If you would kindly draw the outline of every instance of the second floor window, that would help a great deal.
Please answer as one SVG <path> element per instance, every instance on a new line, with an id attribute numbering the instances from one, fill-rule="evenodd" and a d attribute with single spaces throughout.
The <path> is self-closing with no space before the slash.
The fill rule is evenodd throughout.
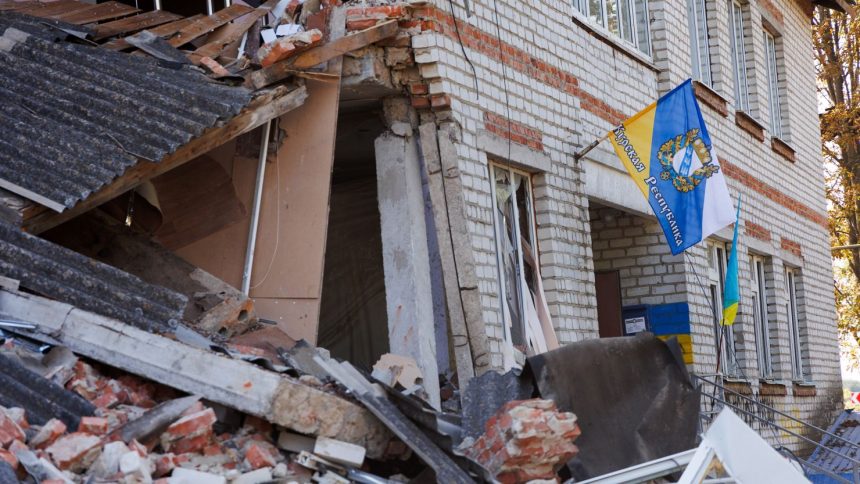
<path id="1" fill-rule="evenodd" d="M 710 87 L 713 87 L 713 81 L 711 68 L 710 49 L 710 40 L 708 20 L 708 0 L 688 0 L 688 17 L 691 45 L 691 56 L 692 62 L 693 78 Z"/>
<path id="2" fill-rule="evenodd" d="M 779 68 L 777 46 L 777 38 L 768 31 L 764 31 L 766 62 L 766 71 L 769 103 L 771 134 L 773 137 L 785 140 L 787 134 L 784 129 L 783 108 L 784 101 L 780 91 L 781 74 Z"/>
<path id="3" fill-rule="evenodd" d="M 747 78 L 747 45 L 745 31 L 744 9 L 741 3 L 735 0 L 729 0 L 730 18 L 730 25 L 731 43 L 734 72 L 736 109 L 748 113 L 750 112 L 749 90 Z"/>
<path id="4" fill-rule="evenodd" d="M 772 376 L 768 297 L 766 288 L 765 259 L 759 256 L 752 256 L 750 262 L 750 271 L 752 276 L 751 285 L 751 302 L 753 306 L 753 311 L 759 371 L 761 377 L 768 378 Z"/>
<path id="5" fill-rule="evenodd" d="M 651 52 L 648 9 L 648 0 L 574 0 L 574 8 L 586 17 L 591 22 L 619 37 L 640 51 L 650 56 Z"/>

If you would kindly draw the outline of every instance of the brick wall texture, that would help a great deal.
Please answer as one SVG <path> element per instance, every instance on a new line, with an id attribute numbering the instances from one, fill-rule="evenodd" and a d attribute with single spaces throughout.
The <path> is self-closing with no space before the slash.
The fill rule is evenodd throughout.
<path id="1" fill-rule="evenodd" d="M 598 205 L 585 183 L 584 165 L 574 161 L 573 153 L 692 75 L 686 1 L 650 0 L 649 9 L 653 56 L 644 56 L 578 18 L 569 0 L 469 2 L 469 16 L 461 0 L 435 0 L 412 11 L 412 19 L 422 19 L 423 32 L 411 38 L 417 63 L 431 95 L 448 95 L 451 113 L 462 129 L 457 152 L 493 364 L 501 368 L 503 337 L 493 213 L 488 165 L 491 158 L 478 144 L 479 131 L 489 131 L 548 156 L 552 167 L 532 173 L 541 269 L 548 303 L 559 338 L 564 343 L 598 336 L 593 271 L 613 268 L 621 271 L 625 304 L 688 301 L 692 319 L 696 374 L 713 374 L 717 364 L 710 304 L 696 278 L 707 273 L 707 253 L 703 242 L 682 257 L 671 257 L 653 218 Z M 749 255 L 756 254 L 766 257 L 768 301 L 773 343 L 774 379 L 788 388 L 785 396 L 768 396 L 769 402 L 788 413 L 826 426 L 842 402 L 820 144 L 808 3 L 795 0 L 751 0 L 745 2 L 748 49 L 749 116 L 765 130 L 764 140 L 739 126 L 736 117 L 727 2 L 708 0 L 713 95 L 723 100 L 728 112 L 721 114 L 709 103 L 701 106 L 732 194 L 743 193 L 740 257 L 742 295 L 750 289 Z M 794 396 L 787 335 L 785 272 L 787 266 L 800 268 L 798 301 L 805 361 L 815 396 Z M 794 153 L 794 163 L 774 151 L 770 125 L 763 26 L 777 34 L 781 92 L 785 100 L 783 140 Z M 738 322 L 739 360 L 754 393 L 760 389 L 755 352 L 751 302 L 742 298 Z M 587 155 L 602 170 L 620 169 L 607 142 Z"/>

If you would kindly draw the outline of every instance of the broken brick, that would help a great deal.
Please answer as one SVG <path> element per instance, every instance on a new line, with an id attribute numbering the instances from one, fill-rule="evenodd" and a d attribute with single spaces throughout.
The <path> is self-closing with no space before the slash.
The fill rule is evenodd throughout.
<path id="1" fill-rule="evenodd" d="M 108 419 L 101 417 L 91 417 L 85 416 L 81 418 L 78 430 L 84 432 L 96 435 L 103 435 L 107 434 L 109 425 Z"/>
<path id="2" fill-rule="evenodd" d="M 101 438 L 81 432 L 77 432 L 61 437 L 48 448 L 47 451 L 54 463 L 60 469 L 75 472 L 88 468 L 95 460 L 101 452 Z"/>
<path id="3" fill-rule="evenodd" d="M 171 442 L 165 446 L 163 443 L 163 448 L 172 452 L 183 454 L 181 453 L 201 452 L 211 444 L 212 440 L 212 432 L 186 438 Z"/>
<path id="4" fill-rule="evenodd" d="M 272 467 L 277 464 L 276 459 L 278 452 L 274 446 L 265 442 L 253 441 L 246 445 L 245 450 L 245 461 L 251 469 L 258 469 L 264 467 Z"/>
<path id="5" fill-rule="evenodd" d="M 17 469 L 18 465 L 18 460 L 15 454 L 8 450 L 0 449 L 0 460 L 6 461 L 13 469 Z"/>
<path id="6" fill-rule="evenodd" d="M 347 31 L 358 31 L 367 29 L 376 25 L 378 20 L 374 18 L 361 18 L 357 19 L 348 19 L 346 22 L 346 27 Z"/>
<path id="7" fill-rule="evenodd" d="M 161 436 L 162 447 L 166 450 L 171 450 L 170 448 L 173 443 L 184 439 L 191 439 L 206 434 L 211 435 L 212 431 L 212 426 L 217 420 L 213 410 L 208 408 L 202 411 L 189 415 L 183 417 L 172 424 L 168 428 Z"/>
<path id="8" fill-rule="evenodd" d="M 26 418 L 26 411 L 22 408 L 17 407 L 14 407 L 6 409 L 6 413 L 8 417 L 12 419 L 22 430 L 26 430 L 30 427 L 29 423 Z"/>
<path id="9" fill-rule="evenodd" d="M 58 438 L 66 432 L 67 426 L 61 421 L 57 419 L 52 419 L 47 422 L 42 427 L 29 442 L 30 446 L 37 449 L 42 449 L 47 447 L 54 443 Z"/>
<path id="10" fill-rule="evenodd" d="M 313 29 L 301 32 L 288 36 L 279 38 L 272 42 L 263 45 L 257 52 L 257 59 L 264 68 L 275 63 L 289 58 L 300 52 L 319 43 L 322 39 L 322 34 L 320 30 Z"/>
<path id="11" fill-rule="evenodd" d="M 5 447 L 13 441 L 16 440 L 24 440 L 25 434 L 19 425 L 9 416 L 4 408 L 0 407 L 0 447 Z"/>

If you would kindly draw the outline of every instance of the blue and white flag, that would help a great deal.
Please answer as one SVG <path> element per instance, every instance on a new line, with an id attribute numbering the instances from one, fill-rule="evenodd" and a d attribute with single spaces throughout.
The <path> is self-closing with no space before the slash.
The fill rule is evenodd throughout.
<path id="1" fill-rule="evenodd" d="M 693 91 L 691 80 L 683 83 L 609 133 L 609 137 L 618 155 L 648 201 L 661 225 L 672 253 L 678 254 L 720 229 L 735 221 L 734 212 L 723 174 Z"/>

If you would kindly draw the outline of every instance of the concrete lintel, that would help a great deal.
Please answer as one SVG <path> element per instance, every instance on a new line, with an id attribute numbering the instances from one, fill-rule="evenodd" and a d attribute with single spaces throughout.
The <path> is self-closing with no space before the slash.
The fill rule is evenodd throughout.
<path id="1" fill-rule="evenodd" d="M 546 153 L 532 149 L 526 146 L 511 142 L 497 135 L 483 129 L 479 129 L 477 133 L 478 148 L 494 156 L 502 158 L 513 164 L 530 172 L 551 172 L 551 159 Z"/>
<path id="2" fill-rule="evenodd" d="M 775 255 L 777 251 L 776 247 L 773 243 L 773 241 L 769 242 L 764 241 L 750 237 L 744 237 L 744 241 L 749 248 L 755 252 L 764 255 L 771 256 Z"/>
<path id="3" fill-rule="evenodd" d="M 584 158 L 581 162 L 585 175 L 585 184 L 587 196 L 592 199 L 614 206 L 622 210 L 651 218 L 653 214 L 652 210 L 633 180 L 628 173 L 620 171 L 600 163 Z"/>

